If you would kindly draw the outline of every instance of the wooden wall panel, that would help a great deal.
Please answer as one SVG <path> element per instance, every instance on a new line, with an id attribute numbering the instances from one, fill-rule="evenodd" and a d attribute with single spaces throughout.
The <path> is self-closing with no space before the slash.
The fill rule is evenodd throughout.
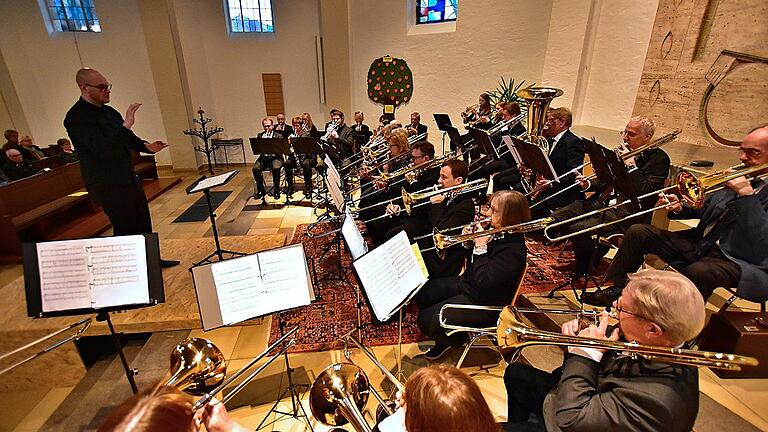
<path id="1" fill-rule="evenodd" d="M 263 73 L 262 78 L 267 116 L 274 116 L 280 113 L 284 113 L 284 102 L 283 95 L 281 74 L 277 73 Z"/>
<path id="2" fill-rule="evenodd" d="M 646 115 L 653 118 L 661 133 L 677 128 L 684 130 L 679 140 L 699 145 L 716 146 L 732 141 L 732 146 L 754 127 L 768 123 L 768 24 L 768 0 L 660 0 L 634 108 L 634 115 Z M 709 94 L 707 114 L 703 111 L 703 101 Z"/>

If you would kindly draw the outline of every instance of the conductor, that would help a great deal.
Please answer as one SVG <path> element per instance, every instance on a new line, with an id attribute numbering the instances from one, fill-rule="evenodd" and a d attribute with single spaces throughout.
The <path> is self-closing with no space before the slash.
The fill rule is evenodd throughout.
<path id="1" fill-rule="evenodd" d="M 81 92 L 81 97 L 66 114 L 64 125 L 71 140 L 80 155 L 81 169 L 86 188 L 96 203 L 100 204 L 113 226 L 114 235 L 130 235 L 152 233 L 152 225 L 148 203 L 141 184 L 135 173 L 132 161 L 131 150 L 153 154 L 168 146 L 162 141 L 147 142 L 135 135 L 131 129 L 135 121 L 135 113 L 142 104 L 136 103 L 129 105 L 124 119 L 118 111 L 109 106 L 112 85 L 108 82 L 104 76 L 94 69 L 84 68 L 79 70 L 76 75 L 76 82 Z M 170 260 L 161 260 L 161 267 L 165 268 L 178 265 L 180 261 Z"/>

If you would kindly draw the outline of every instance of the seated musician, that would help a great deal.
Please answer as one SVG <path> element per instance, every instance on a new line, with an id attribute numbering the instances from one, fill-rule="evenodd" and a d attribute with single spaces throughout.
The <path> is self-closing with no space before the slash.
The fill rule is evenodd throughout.
<path id="1" fill-rule="evenodd" d="M 280 113 L 276 115 L 277 124 L 274 127 L 274 131 L 278 133 L 283 137 L 287 137 L 291 136 L 294 132 L 294 128 L 290 125 L 286 124 L 286 118 L 284 113 Z"/>
<path id="2" fill-rule="evenodd" d="M 301 116 L 302 123 L 305 130 L 309 131 L 309 136 L 313 137 L 318 138 L 322 136 L 319 132 L 317 128 L 313 123 L 311 116 L 308 112 L 304 112 Z"/>
<path id="3" fill-rule="evenodd" d="M 404 187 L 408 192 L 413 192 L 425 189 L 434 186 L 438 184 L 440 167 L 435 166 L 430 169 L 420 170 L 414 182 L 410 183 L 406 181 L 398 185 Z M 435 150 L 434 145 L 427 141 L 418 141 L 412 145 L 411 156 L 411 163 L 414 166 L 426 166 L 427 163 L 435 158 Z"/>
<path id="4" fill-rule="evenodd" d="M 327 126 L 326 131 L 330 130 L 330 133 L 326 132 L 326 138 L 335 151 L 335 154 L 331 153 L 332 159 L 339 159 L 334 161 L 338 168 L 342 166 L 341 162 L 354 154 L 354 130 L 344 123 L 344 113 L 336 108 L 331 111 L 331 123 Z"/>
<path id="5" fill-rule="evenodd" d="M 670 218 L 700 218 L 698 226 L 684 231 L 672 232 L 643 224 L 637 224 L 630 227 L 625 234 L 624 240 L 609 269 L 606 278 L 615 282 L 615 287 L 603 291 L 604 295 L 589 295 L 591 303 L 604 303 L 621 294 L 621 288 L 626 282 L 626 274 L 635 270 L 642 264 L 645 254 L 655 254 L 692 280 L 706 300 L 717 287 L 736 288 L 738 297 L 757 302 L 764 302 L 768 296 L 768 250 L 764 239 L 768 236 L 768 189 L 764 180 L 750 180 L 744 177 L 739 177 L 726 183 L 724 189 L 707 196 L 702 209 L 696 209 L 682 204 L 676 195 L 665 195 L 674 205 L 670 207 Z M 768 125 L 754 130 L 743 139 L 740 146 L 740 160 L 745 166 L 750 167 L 768 163 Z"/>
<path id="6" fill-rule="evenodd" d="M 79 156 L 77 152 L 73 148 L 71 143 L 69 139 L 65 138 L 61 138 L 57 140 L 57 145 L 60 151 L 56 156 L 65 164 L 72 163 L 79 161 Z"/>
<path id="7" fill-rule="evenodd" d="M 12 148 L 6 151 L 7 160 L 1 168 L 5 175 L 12 181 L 18 180 L 35 175 L 37 171 L 33 166 L 29 160 L 24 159 L 20 151 Z"/>
<path id="8" fill-rule="evenodd" d="M 312 168 L 316 167 L 318 163 L 318 158 L 316 154 L 298 154 L 298 160 L 302 169 L 304 184 L 303 194 L 305 198 L 311 197 L 312 191 Z M 310 137 L 310 132 L 306 129 L 301 117 L 297 116 L 292 119 L 290 128 L 291 132 L 288 138 L 305 137 Z M 292 154 L 286 159 L 285 167 L 286 171 L 294 169 L 297 165 L 296 154 Z"/>
<path id="9" fill-rule="evenodd" d="M 488 178 L 493 176 L 494 180 L 494 191 L 511 188 L 510 186 L 519 182 L 519 176 L 516 161 L 503 143 L 503 137 L 507 135 L 519 135 L 525 132 L 525 127 L 521 122 L 503 127 L 491 137 L 492 144 L 498 149 L 501 158 L 489 162 L 487 159 L 482 159 L 478 162 L 481 166 L 476 169 L 471 177 L 472 180 L 479 178 Z M 497 104 L 500 122 L 509 121 L 520 114 L 520 109 L 517 103 L 504 101 Z"/>
<path id="10" fill-rule="evenodd" d="M 491 121 L 492 109 L 490 101 L 490 95 L 486 93 L 483 93 L 479 95 L 477 104 L 469 107 L 463 112 L 461 114 L 462 119 L 465 127 L 475 127 L 481 129 L 488 129 L 491 125 Z"/>
<path id="11" fill-rule="evenodd" d="M 273 195 L 275 199 L 279 199 L 281 194 L 280 187 L 280 171 L 284 163 L 283 155 L 265 154 L 261 154 L 257 159 L 252 170 L 253 176 L 256 183 L 257 189 L 256 199 L 263 198 L 266 194 L 266 189 L 262 172 L 263 170 L 268 169 L 272 171 L 273 185 Z M 257 135 L 258 138 L 276 138 L 283 136 L 273 130 L 273 122 L 271 118 L 267 117 L 262 120 L 262 125 L 265 130 Z M 292 170 L 286 170 L 286 177 L 288 184 L 289 194 L 293 192 L 293 179 Z"/>
<path id="12" fill-rule="evenodd" d="M 585 152 L 584 145 L 581 139 L 570 131 L 572 120 L 572 114 L 569 109 L 562 107 L 548 110 L 542 134 L 546 137 L 549 144 L 549 158 L 556 174 L 562 176 L 583 165 Z M 540 218 L 549 216 L 551 212 L 573 202 L 584 198 L 584 193 L 576 188 L 572 189 L 544 202 L 532 209 L 532 218 Z M 572 184 L 576 177 L 575 174 L 564 177 L 557 183 L 552 183 L 541 177 L 537 178 L 531 199 L 535 201 L 546 197 Z"/>
<path id="13" fill-rule="evenodd" d="M 355 125 L 352 125 L 352 129 L 356 132 L 369 132 L 369 126 L 364 123 L 364 113 L 360 111 L 356 111 L 354 114 Z"/>
<path id="14" fill-rule="evenodd" d="M 458 347 L 467 341 L 466 334 L 447 336 L 439 321 L 439 312 L 444 304 L 468 304 L 492 306 L 503 306 L 511 303 L 516 293 L 514 284 L 524 270 L 527 251 L 523 235 L 515 234 L 495 234 L 497 235 L 476 237 L 468 246 L 472 249 L 471 260 L 461 277 L 434 277 L 430 271 L 430 278 L 415 297 L 415 303 L 421 308 L 418 318 L 418 325 L 425 334 L 435 341 L 434 347 L 424 355 L 431 360 L 439 358 L 451 347 Z M 523 195 L 515 191 L 500 191 L 493 194 L 490 200 L 490 228 L 499 228 L 530 221 L 530 212 L 527 201 Z M 451 315 L 451 322 L 472 327 L 481 327 L 495 324 L 499 314 L 490 314 L 474 311 Z M 465 227 L 463 234 L 481 231 L 479 225 Z M 455 246 L 445 251 L 462 248 Z"/>
<path id="15" fill-rule="evenodd" d="M 647 194 L 662 188 L 668 176 L 670 165 L 669 156 L 661 149 L 657 147 L 645 151 L 637 156 L 624 161 L 629 169 L 629 176 L 634 185 L 635 192 L 639 195 Z M 558 221 L 566 220 L 628 199 L 621 193 L 616 199 L 607 200 L 606 195 L 612 190 L 605 190 L 597 179 L 591 183 L 580 176 L 577 178 L 583 191 L 594 191 L 592 196 L 584 200 L 577 200 L 551 214 Z M 599 244 L 596 249 L 593 239 L 594 232 L 590 232 L 571 238 L 574 248 L 575 262 L 566 267 L 560 266 L 561 270 L 574 270 L 576 275 L 588 275 L 601 260 L 608 248 Z M 623 132 L 623 141 L 630 151 L 650 143 L 656 129 L 653 121 L 646 117 L 638 116 L 630 119 Z M 570 233 L 620 219 L 637 212 L 638 208 L 633 204 L 618 207 L 574 222 L 565 226 L 560 233 Z M 644 220 L 640 218 L 633 218 L 624 223 L 616 224 L 602 230 L 598 233 L 604 237 L 622 232 L 632 224 Z M 652 208 L 657 198 L 651 196 L 640 202 L 642 209 Z M 650 222 L 651 213 L 644 217 Z"/>
<path id="16" fill-rule="evenodd" d="M 513 363 L 507 367 L 504 378 L 508 399 L 508 423 L 504 431 L 577 431 L 691 431 L 698 412 L 698 372 L 697 367 L 636 358 L 621 352 L 592 348 L 569 347 L 562 366 L 551 374 L 520 363 Z M 608 315 L 604 313 L 599 325 L 581 329 L 578 319 L 562 324 L 563 335 L 616 341 L 620 339 L 641 344 L 670 348 L 678 347 L 697 336 L 704 324 L 705 312 L 703 299 L 691 281 L 674 271 L 644 270 L 630 276 L 627 288 L 614 305 L 618 314 L 618 329 L 608 331 Z"/>
<path id="17" fill-rule="evenodd" d="M 419 368 L 408 379 L 404 394 L 398 394 L 397 403 L 399 407 L 395 414 L 384 419 L 378 426 L 381 432 L 463 431 L 486 432 L 498 432 L 499 428 L 478 386 L 473 379 L 459 369 L 452 366 L 440 364 Z"/>
<path id="18" fill-rule="evenodd" d="M 409 136 L 425 134 L 427 133 L 428 127 L 427 125 L 420 123 L 420 112 L 413 112 L 410 116 L 410 124 L 406 128 Z"/>
<path id="19" fill-rule="evenodd" d="M 98 432 L 164 432 L 168 431 L 191 432 L 199 431 L 201 426 L 205 424 L 205 429 L 209 432 L 244 432 L 250 430 L 240 425 L 231 418 L 223 404 L 214 398 L 197 412 L 193 412 L 193 404 L 190 398 L 173 386 L 156 385 L 130 398 L 113 410 L 110 414 L 98 428 Z"/>

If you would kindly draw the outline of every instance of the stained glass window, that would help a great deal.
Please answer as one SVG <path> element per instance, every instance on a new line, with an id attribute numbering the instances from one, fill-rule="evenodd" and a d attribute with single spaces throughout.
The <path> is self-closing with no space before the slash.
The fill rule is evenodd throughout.
<path id="1" fill-rule="evenodd" d="M 95 7 L 92 0 L 46 0 L 46 4 L 48 15 L 55 32 L 101 32 L 99 20 L 96 14 Z"/>
<path id="2" fill-rule="evenodd" d="M 416 0 L 417 14 L 417 24 L 437 23 L 457 20 L 458 0 Z"/>
<path id="3" fill-rule="evenodd" d="M 229 27 L 231 32 L 236 33 L 242 33 L 265 32 L 269 33 L 274 32 L 272 8 L 271 0 L 227 0 L 229 12 Z"/>

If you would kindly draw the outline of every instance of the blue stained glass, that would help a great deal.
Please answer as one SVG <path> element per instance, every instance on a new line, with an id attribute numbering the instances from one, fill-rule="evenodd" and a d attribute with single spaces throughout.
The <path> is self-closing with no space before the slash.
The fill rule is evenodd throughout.
<path id="1" fill-rule="evenodd" d="M 234 33 L 247 33 L 274 32 L 272 17 L 272 7 L 271 0 L 228 0 L 228 4 L 230 20 L 230 31 Z"/>
<path id="2" fill-rule="evenodd" d="M 458 0 L 417 0 L 417 24 L 430 23 L 437 23 L 449 21 L 455 21 L 457 17 L 458 4 Z"/>
<path id="3" fill-rule="evenodd" d="M 49 18 L 55 31 L 68 32 L 101 32 L 101 27 L 92 0 L 46 0 Z"/>

